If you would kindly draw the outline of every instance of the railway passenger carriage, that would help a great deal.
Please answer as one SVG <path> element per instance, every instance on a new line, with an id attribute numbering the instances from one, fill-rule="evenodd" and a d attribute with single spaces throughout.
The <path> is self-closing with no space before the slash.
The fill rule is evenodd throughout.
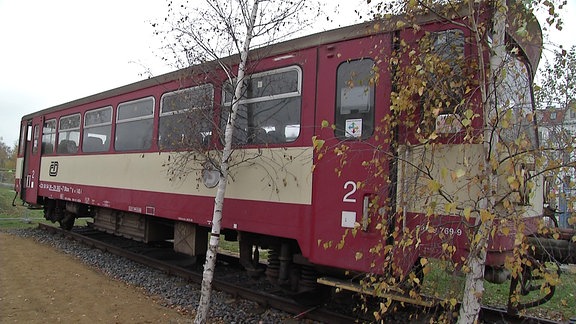
<path id="1" fill-rule="evenodd" d="M 330 273 L 379 271 L 369 250 L 383 240 L 375 224 L 383 221 L 393 227 L 414 229 L 423 225 L 418 218 L 427 210 L 424 201 L 406 207 L 401 221 L 395 218 L 394 208 L 407 193 L 409 164 L 386 164 L 382 166 L 397 182 L 389 187 L 380 184 L 359 186 L 360 182 L 371 178 L 370 170 L 361 165 L 374 154 L 369 148 L 377 146 L 408 161 L 420 156 L 409 150 L 410 129 L 387 142 L 377 135 L 377 123 L 390 113 L 393 71 L 387 60 L 401 41 L 416 43 L 424 32 L 437 33 L 439 41 L 460 37 L 457 43 L 465 56 L 474 56 L 476 49 L 464 40 L 470 34 L 464 28 L 425 16 L 420 19 L 422 30 L 415 34 L 412 29 L 376 28 L 369 23 L 328 31 L 256 50 L 250 55 L 256 63 L 247 84 L 247 90 L 240 103 L 239 119 L 235 133 L 235 160 L 250 160 L 234 169 L 227 189 L 222 230 L 227 239 L 239 239 L 242 264 L 250 270 L 259 271 L 258 256 L 253 253 L 254 246 L 271 249 L 266 274 L 281 284 L 289 284 L 297 291 L 315 285 L 316 275 L 330 268 Z M 22 118 L 16 186 L 22 200 L 32 206 L 43 206 L 46 218 L 70 229 L 76 217 L 93 217 L 96 228 L 144 241 L 174 239 L 175 250 L 192 255 L 205 254 L 215 192 L 209 169 L 204 170 L 205 179 L 194 174 L 182 179 L 170 174 L 166 163 L 182 148 L 178 143 L 193 143 L 204 146 L 207 152 L 221 147 L 218 128 L 224 126 L 231 100 L 229 81 L 216 70 L 209 80 L 192 68 L 170 73 L 36 112 Z M 437 256 L 437 237 L 424 239 L 420 248 L 411 247 L 412 253 L 398 257 L 400 267 L 406 272 L 422 257 Z M 435 226 L 465 244 L 461 216 L 443 215 Z M 314 137 L 325 139 L 325 147 L 335 147 L 344 141 L 350 149 L 345 168 L 336 153 L 328 151 L 321 160 L 311 142 Z M 481 145 L 460 142 L 448 146 L 446 154 L 455 161 L 467 154 L 478 160 L 482 158 Z M 489 257 L 489 264 L 499 268 L 503 263 L 502 255 L 512 248 L 511 242 L 497 235 L 493 243 L 496 250 Z M 372 198 L 384 192 L 389 196 L 380 198 L 390 204 L 384 213 L 372 213 L 369 207 Z M 527 48 L 518 58 L 532 72 L 539 55 L 532 55 Z M 354 228 L 358 222 L 362 228 L 355 237 L 349 237 L 343 249 L 335 248 L 345 231 Z M 191 158 L 189 168 L 199 170 L 206 168 L 202 160 Z M 530 217 L 540 215 L 537 201 Z M 321 126 L 325 120 L 335 125 L 334 129 Z M 465 250 L 460 248 L 454 258 L 461 257 Z M 474 121 L 481 129 L 483 118 Z"/>

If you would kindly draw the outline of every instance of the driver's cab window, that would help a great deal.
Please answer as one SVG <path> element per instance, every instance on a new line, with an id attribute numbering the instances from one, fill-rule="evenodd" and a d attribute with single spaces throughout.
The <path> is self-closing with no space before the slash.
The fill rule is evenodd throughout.
<path id="1" fill-rule="evenodd" d="M 374 128 L 374 110 L 376 75 L 376 71 L 374 61 L 370 59 L 359 59 L 361 60 L 347 61 L 339 65 L 337 72 L 336 93 L 335 134 L 339 139 L 366 139 L 372 135 Z"/>

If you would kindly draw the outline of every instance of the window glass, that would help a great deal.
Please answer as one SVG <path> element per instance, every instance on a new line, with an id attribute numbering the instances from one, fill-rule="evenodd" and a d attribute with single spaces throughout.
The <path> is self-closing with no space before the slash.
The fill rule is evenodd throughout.
<path id="1" fill-rule="evenodd" d="M 19 153 L 20 156 L 24 154 L 25 152 L 27 137 L 30 136 L 31 128 L 30 130 L 27 124 L 22 124 L 21 127 L 20 139 L 20 143 L 18 147 Z"/>
<path id="2" fill-rule="evenodd" d="M 110 146 L 112 115 L 112 108 L 110 105 L 109 107 L 101 108 L 85 112 L 83 136 L 82 151 L 87 153 L 94 152 L 101 152 L 108 151 Z"/>
<path id="3" fill-rule="evenodd" d="M 295 141 L 300 133 L 301 97 L 301 71 L 299 67 L 288 67 L 251 75 L 247 81 L 243 96 L 239 100 L 237 119 L 235 124 L 234 139 L 234 144 L 266 144 L 283 143 Z M 224 104 L 222 109 L 221 124 L 222 131 L 225 128 L 232 104 L 233 92 L 233 86 L 229 83 L 225 83 L 223 92 Z"/>
<path id="4" fill-rule="evenodd" d="M 119 104 L 118 109 L 115 138 L 115 149 L 119 151 L 140 150 L 146 150 L 151 148 L 153 128 L 154 98 L 150 97 Z"/>
<path id="5" fill-rule="evenodd" d="M 504 76 L 500 86 L 501 91 L 497 91 L 497 99 L 501 106 L 502 114 L 509 118 L 508 122 L 510 126 L 502 129 L 501 134 L 502 141 L 508 144 L 513 143 L 520 139 L 526 139 L 530 146 L 529 148 L 520 148 L 523 149 L 535 148 L 538 146 L 536 130 L 533 120 L 533 116 L 532 87 L 531 89 L 532 79 L 528 67 L 519 57 L 507 52 L 510 57 L 505 58 L 504 73 L 501 74 Z M 557 116 L 551 116 L 550 119 L 556 119 Z"/>
<path id="6" fill-rule="evenodd" d="M 343 139 L 350 138 L 360 138 L 365 139 L 372 135 L 374 127 L 374 97 L 376 77 L 375 70 L 374 61 L 370 59 L 360 59 L 362 60 L 348 61 L 340 64 L 337 71 L 336 92 L 336 98 L 335 135 L 339 138 Z"/>
<path id="7" fill-rule="evenodd" d="M 57 149 L 58 153 L 63 154 L 68 154 L 77 153 L 79 144 L 80 134 L 80 125 L 81 117 L 79 113 L 74 115 L 66 116 L 60 118 L 58 134 L 58 145 Z"/>
<path id="8" fill-rule="evenodd" d="M 42 154 L 51 154 L 55 152 L 56 132 L 56 119 L 51 119 L 53 120 L 48 120 L 44 122 L 42 136 Z"/>
<path id="9" fill-rule="evenodd" d="M 462 113 L 462 105 L 467 86 L 469 86 L 469 79 L 465 72 L 466 64 L 464 49 L 465 39 L 463 31 L 458 29 L 447 30 L 427 33 L 419 40 L 420 60 L 416 65 L 422 66 L 423 80 L 427 86 L 420 95 L 421 117 L 420 131 L 424 134 L 429 134 L 436 129 L 441 132 L 456 132 L 460 130 L 456 115 Z M 441 130 L 436 128 L 442 124 Z"/>
<path id="10" fill-rule="evenodd" d="M 159 130 L 159 145 L 161 150 L 185 148 L 192 148 L 201 146 L 205 146 L 209 143 L 212 132 L 212 125 L 213 117 L 212 113 L 213 101 L 213 86 L 209 84 L 199 86 L 164 94 L 161 100 Z"/>
<path id="11" fill-rule="evenodd" d="M 35 154 L 38 152 L 38 143 L 40 130 L 39 129 L 39 125 L 37 124 L 35 125 L 34 126 L 34 133 L 33 142 L 32 153 Z"/>

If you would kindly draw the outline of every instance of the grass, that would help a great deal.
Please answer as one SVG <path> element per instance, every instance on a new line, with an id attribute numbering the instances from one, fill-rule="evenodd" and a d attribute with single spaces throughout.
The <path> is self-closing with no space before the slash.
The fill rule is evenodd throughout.
<path id="1" fill-rule="evenodd" d="M 555 293 L 551 300 L 540 306 L 526 310 L 526 314 L 538 317 L 550 318 L 556 320 L 566 320 L 576 316 L 576 273 L 572 273 L 564 272 L 560 277 L 560 282 L 556 287 Z M 424 280 L 423 293 L 433 296 L 448 299 L 454 297 L 461 300 L 462 293 L 462 289 L 464 285 L 464 275 L 452 273 L 447 272 L 440 261 L 432 261 L 432 270 Z M 506 283 L 500 284 L 494 284 L 484 281 L 485 292 L 483 296 L 483 304 L 502 308 L 506 308 L 510 284 L 509 279 Z M 538 292 L 534 292 L 520 299 L 524 303 L 528 301 L 538 299 Z"/>
<path id="2" fill-rule="evenodd" d="M 15 195 L 15 191 L 9 188 L 4 187 L 0 187 L 0 229 L 9 229 L 30 228 L 37 227 L 38 223 L 51 224 L 51 222 L 44 219 L 43 214 L 43 210 L 39 209 L 32 210 L 23 205 L 19 197 L 14 200 Z M 83 218 L 75 220 L 75 226 L 84 226 L 87 222 L 87 218 Z M 15 206 L 12 205 L 13 201 Z"/>
<path id="3" fill-rule="evenodd" d="M 28 228 L 37 226 L 38 222 L 45 222 L 43 217 L 42 210 L 31 210 L 22 205 L 21 199 L 17 198 L 14 201 L 15 193 L 11 188 L 0 187 L 0 229 Z M 13 201 L 16 206 L 12 206 Z"/>

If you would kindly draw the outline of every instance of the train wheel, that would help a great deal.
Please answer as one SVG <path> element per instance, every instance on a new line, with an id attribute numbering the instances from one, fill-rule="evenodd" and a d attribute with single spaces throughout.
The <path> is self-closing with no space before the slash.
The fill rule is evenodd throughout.
<path id="1" fill-rule="evenodd" d="M 70 230 L 73 228 L 75 220 L 75 216 L 74 214 L 69 212 L 65 212 L 65 214 L 63 218 L 59 220 L 58 221 L 60 225 L 61 228 L 65 230 Z"/>

